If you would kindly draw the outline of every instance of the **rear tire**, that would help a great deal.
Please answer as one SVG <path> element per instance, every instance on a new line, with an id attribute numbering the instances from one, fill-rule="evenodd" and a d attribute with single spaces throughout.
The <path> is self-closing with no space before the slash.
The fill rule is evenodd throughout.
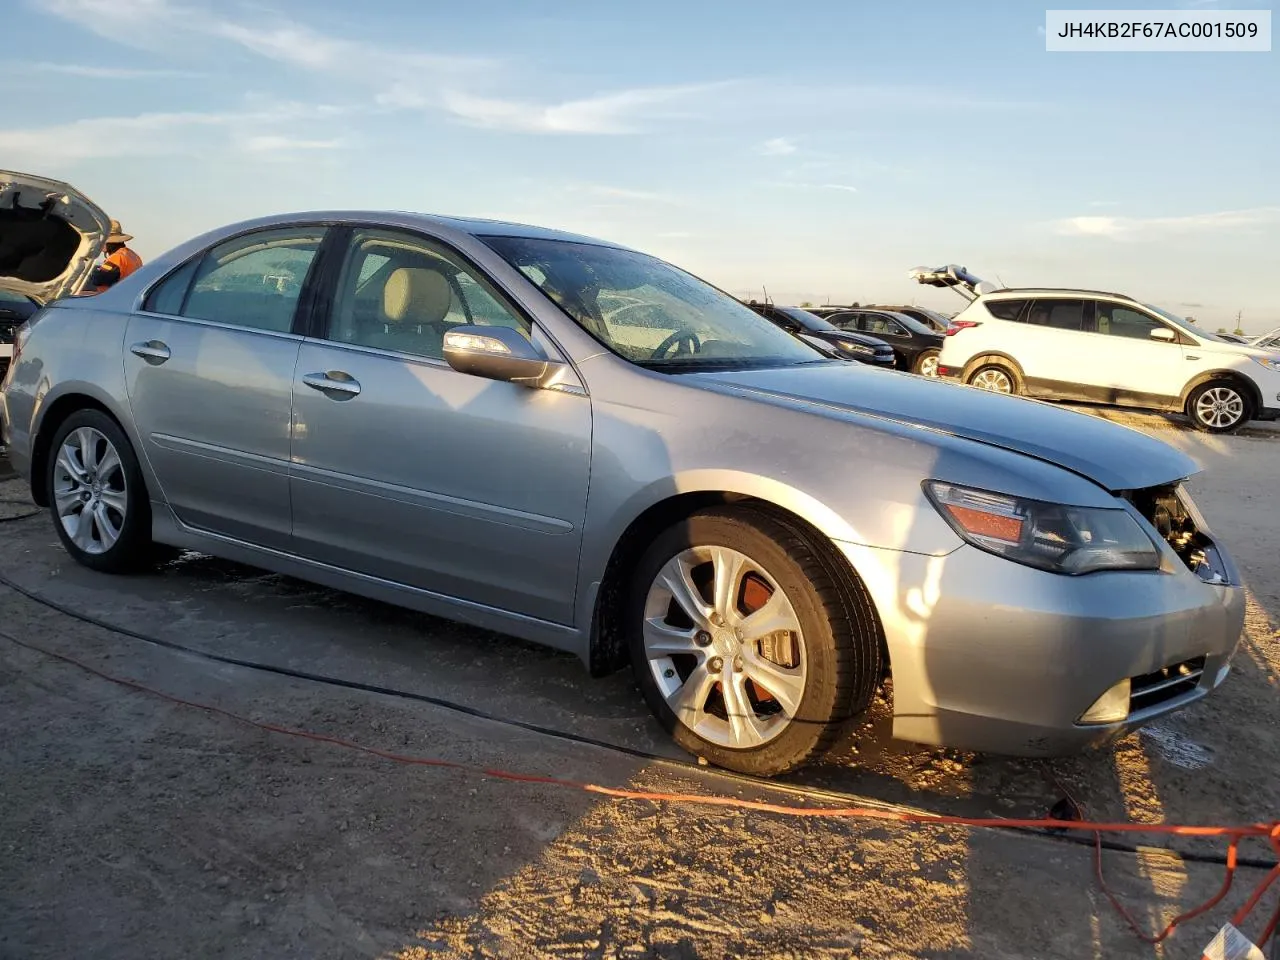
<path id="1" fill-rule="evenodd" d="M 1017 395 L 1021 392 L 1019 380 L 1017 374 L 1006 366 L 999 364 L 986 364 L 975 370 L 966 381 L 969 385 L 990 392 L 1012 395 Z"/>
<path id="2" fill-rule="evenodd" d="M 99 410 L 85 409 L 71 414 L 54 434 L 47 471 L 49 506 L 55 529 L 67 552 L 80 564 L 104 573 L 131 573 L 149 565 L 153 557 L 150 504 L 140 466 L 128 438 L 114 420 Z"/>
<path id="3" fill-rule="evenodd" d="M 918 355 L 913 370 L 915 374 L 929 378 L 938 378 L 938 365 L 940 350 L 936 349 L 928 349 Z"/>
<path id="4" fill-rule="evenodd" d="M 724 507 L 704 510 L 663 532 L 638 561 L 626 602 L 625 621 L 634 675 L 652 711 L 682 748 L 718 766 L 763 777 L 780 774 L 805 764 L 829 748 L 844 721 L 867 710 L 881 677 L 881 628 L 863 584 L 790 521 L 756 508 Z"/>
<path id="5" fill-rule="evenodd" d="M 1205 432 L 1220 434 L 1234 432 L 1250 420 L 1253 414 L 1251 402 L 1246 392 L 1236 383 L 1230 380 L 1214 380 L 1199 386 L 1192 391 L 1188 398 L 1185 411 L 1196 429 Z"/>

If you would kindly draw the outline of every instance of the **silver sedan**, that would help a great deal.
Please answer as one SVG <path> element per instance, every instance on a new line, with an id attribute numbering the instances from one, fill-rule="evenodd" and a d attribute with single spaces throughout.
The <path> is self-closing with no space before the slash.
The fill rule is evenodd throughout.
<path id="1" fill-rule="evenodd" d="M 815 758 L 891 673 L 895 735 L 909 740 L 1028 756 L 1094 747 L 1204 696 L 1223 682 L 1242 629 L 1244 601 L 1237 572 L 1180 483 L 1200 468 L 1165 443 L 1079 413 L 825 358 L 717 289 L 661 260 L 606 242 L 521 225 L 405 214 L 333 212 L 240 222 L 198 238 L 155 260 L 104 294 L 52 303 L 23 330 L 1 395 L 9 453 L 76 561 L 112 573 L 143 568 L 162 546 L 191 548 L 573 651 L 597 674 L 629 665 L 655 714 L 682 746 L 718 765 L 773 775 Z"/>

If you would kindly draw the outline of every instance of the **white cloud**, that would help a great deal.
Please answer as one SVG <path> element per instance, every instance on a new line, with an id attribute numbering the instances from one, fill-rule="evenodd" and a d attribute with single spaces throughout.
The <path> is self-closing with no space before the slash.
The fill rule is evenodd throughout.
<path id="1" fill-rule="evenodd" d="M 1188 234 L 1242 231 L 1280 223 L 1280 207 L 1268 207 L 1171 217 L 1135 218 L 1100 216 L 1079 216 L 1058 221 L 1055 225 L 1056 231 L 1064 235 L 1099 237 L 1117 240 L 1149 239 L 1174 234 Z"/>
<path id="2" fill-rule="evenodd" d="M 852 193 L 858 192 L 858 187 L 844 183 L 828 182 L 819 183 L 794 180 L 772 181 L 771 186 L 808 190 L 833 190 L 841 192 Z"/>
<path id="3" fill-rule="evenodd" d="M 29 65 L 25 68 L 47 73 L 53 73 L 97 79 L 117 79 L 122 80 L 152 78 L 192 78 L 202 76 L 198 73 L 182 70 L 97 66 L 82 64 L 42 62 Z"/>
<path id="4" fill-rule="evenodd" d="M 638 88 L 547 105 L 532 102 L 477 96 L 455 91 L 444 92 L 440 102 L 444 109 L 463 121 L 479 127 L 519 132 L 585 134 L 625 134 L 638 132 L 645 120 L 682 115 L 679 105 L 724 84 L 693 84 L 690 85 Z"/>
<path id="5" fill-rule="evenodd" d="M 338 139 L 310 139 L 290 137 L 273 134 L 265 134 L 246 137 L 241 142 L 242 149 L 252 153 L 274 153 L 286 151 L 310 151 L 339 149 L 346 145 L 345 141 Z"/>
<path id="6" fill-rule="evenodd" d="M 293 67 L 346 77 L 355 83 L 390 89 L 429 91 L 437 88 L 446 80 L 484 74 L 496 65 L 487 58 L 427 54 L 390 48 L 323 34 L 300 22 L 265 12 L 250 20 L 235 19 L 213 5 L 196 3 L 185 5 L 166 0 L 136 0 L 120 5 L 111 0 L 43 0 L 41 9 L 94 32 L 115 42 L 173 55 L 177 49 L 189 50 L 193 57 L 205 53 L 210 38 L 223 40 L 261 57 Z"/>
<path id="7" fill-rule="evenodd" d="M 767 156 L 784 156 L 793 154 L 797 152 L 797 147 L 791 139 L 784 137 L 776 137 L 762 143 L 756 150 L 761 154 Z"/>
<path id="8" fill-rule="evenodd" d="M 598 184 L 585 184 L 576 188 L 581 191 L 601 198 L 648 203 L 659 203 L 670 204 L 680 202 L 678 198 L 671 194 Z"/>
<path id="9" fill-rule="evenodd" d="M 90 118 L 41 127 L 0 130 L 0 153 L 27 166 L 53 165 L 93 160 L 164 155 L 202 155 L 220 147 L 258 152 L 281 149 L 288 143 L 293 149 L 309 141 L 293 140 L 276 132 L 282 124 L 336 115 L 337 108 L 284 102 L 259 104 L 237 112 L 156 112 L 137 115 Z M 314 150 L 321 144 L 336 145 L 334 141 L 310 141 Z"/>
<path id="10" fill-rule="evenodd" d="M 1102 207 L 1111 207 L 1118 206 L 1120 202 L 1119 201 L 1105 200 L 1092 200 L 1088 202 L 1088 206 L 1097 208 Z"/>

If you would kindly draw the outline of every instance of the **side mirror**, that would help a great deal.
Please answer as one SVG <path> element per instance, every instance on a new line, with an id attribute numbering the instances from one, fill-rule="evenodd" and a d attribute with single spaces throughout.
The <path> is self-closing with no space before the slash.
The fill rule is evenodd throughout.
<path id="1" fill-rule="evenodd" d="M 1152 329 L 1149 335 L 1152 340 L 1170 343 L 1175 342 L 1176 336 L 1173 331 L 1164 326 L 1160 326 Z"/>
<path id="2" fill-rule="evenodd" d="M 548 359 L 529 339 L 513 328 L 498 326 L 462 325 L 445 332 L 443 346 L 444 357 L 451 367 L 459 372 L 494 380 L 512 382 L 531 387 L 538 387 L 547 382 L 562 365 Z"/>

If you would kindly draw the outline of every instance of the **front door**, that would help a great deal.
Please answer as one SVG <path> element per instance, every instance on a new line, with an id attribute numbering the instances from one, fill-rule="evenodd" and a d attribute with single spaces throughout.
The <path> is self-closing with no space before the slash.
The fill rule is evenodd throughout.
<path id="1" fill-rule="evenodd" d="M 294 385 L 294 436 L 291 479 L 296 551 L 311 559 L 448 596 L 559 623 L 571 624 L 590 464 L 591 408 L 586 394 L 541 390 L 458 373 L 443 360 L 442 337 L 450 326 L 465 323 L 506 325 L 532 335 L 531 322 L 479 271 L 443 245 L 415 234 L 360 228 L 352 234 L 322 333 L 302 345 Z"/>
<path id="2" fill-rule="evenodd" d="M 291 532 L 288 475 L 292 388 L 301 336 L 293 332 L 301 291 L 325 233 L 322 227 L 262 231 L 225 242 L 171 275 L 150 294 L 142 310 L 131 317 L 125 339 L 125 372 L 129 401 L 142 445 L 167 500 L 180 520 L 199 529 L 279 549 L 289 549 Z"/>
<path id="3" fill-rule="evenodd" d="M 1167 324 L 1132 305 L 1102 300 L 1096 303 L 1096 334 L 1091 337 L 1098 349 L 1092 380 L 1099 389 L 1098 400 L 1110 403 L 1157 408 L 1177 403 L 1181 389 L 1195 368 L 1187 360 L 1181 343 L 1184 339 L 1179 332 Z M 1167 331 L 1168 340 L 1152 339 L 1152 331 Z"/>

